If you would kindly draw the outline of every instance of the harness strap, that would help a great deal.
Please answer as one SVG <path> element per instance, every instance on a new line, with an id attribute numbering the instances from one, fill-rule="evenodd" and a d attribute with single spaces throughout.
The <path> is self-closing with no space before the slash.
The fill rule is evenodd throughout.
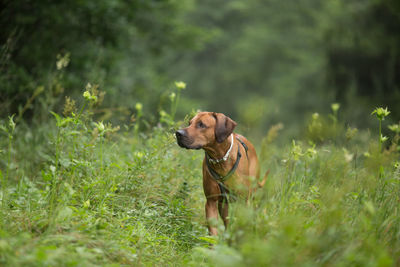
<path id="1" fill-rule="evenodd" d="M 232 176 L 232 175 L 236 170 L 238 166 L 240 161 L 241 155 L 239 147 L 239 143 L 238 145 L 238 152 L 236 161 L 234 165 L 230 171 L 224 176 L 222 176 L 215 171 L 211 166 L 209 160 L 209 155 L 206 153 L 205 152 L 206 158 L 206 162 L 208 169 L 212 176 L 216 181 L 223 182 L 225 181 Z"/>
<path id="2" fill-rule="evenodd" d="M 218 185 L 221 193 L 222 198 L 223 196 L 224 201 L 227 201 L 228 194 L 234 199 L 236 198 L 233 194 L 229 192 L 228 188 L 225 186 L 224 182 L 232 176 L 236 170 L 239 164 L 240 160 L 242 156 L 240 152 L 240 147 L 238 143 L 238 149 L 237 158 L 235 163 L 231 170 L 224 176 L 222 176 L 215 171 L 212 167 L 210 163 L 210 159 L 209 155 L 205 152 L 206 162 L 208 170 Z M 246 157 L 248 158 L 248 148 L 246 144 L 240 139 L 238 137 L 236 138 L 244 148 L 246 153 Z"/>
<path id="3" fill-rule="evenodd" d="M 237 137 L 236 139 L 241 143 L 244 148 L 246 153 L 246 157 L 248 158 L 248 147 L 241 139 Z"/>

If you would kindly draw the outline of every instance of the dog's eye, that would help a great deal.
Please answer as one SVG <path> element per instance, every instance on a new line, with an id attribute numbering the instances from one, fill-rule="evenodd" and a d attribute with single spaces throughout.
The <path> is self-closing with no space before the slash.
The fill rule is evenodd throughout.
<path id="1" fill-rule="evenodd" d="M 207 128 L 207 127 L 204 123 L 203 124 L 200 120 L 197 125 L 198 128 Z"/>

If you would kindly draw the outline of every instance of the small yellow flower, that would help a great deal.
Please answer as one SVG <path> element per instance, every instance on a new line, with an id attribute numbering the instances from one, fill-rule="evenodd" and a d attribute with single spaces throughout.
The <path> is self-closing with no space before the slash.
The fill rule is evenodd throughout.
<path id="1" fill-rule="evenodd" d="M 89 91 L 85 91 L 83 94 L 83 96 L 86 100 L 90 100 L 92 96 L 91 95 Z"/>
<path id="2" fill-rule="evenodd" d="M 142 159 L 144 157 L 144 153 L 139 151 L 138 151 L 134 153 L 135 157 L 138 159 Z"/>
<path id="3" fill-rule="evenodd" d="M 315 120 L 317 120 L 319 118 L 319 114 L 317 113 L 313 113 L 312 115 L 312 119 Z"/>
<path id="4" fill-rule="evenodd" d="M 161 117 L 163 117 L 167 116 L 167 113 L 163 110 L 162 110 L 159 112 Z"/>
<path id="5" fill-rule="evenodd" d="M 172 102 L 173 102 L 176 96 L 176 95 L 173 91 L 169 96 L 169 97 L 171 101 Z"/>
<path id="6" fill-rule="evenodd" d="M 333 103 L 332 102 L 331 107 L 334 113 L 338 111 L 340 107 L 340 104 L 338 103 Z"/>
<path id="7" fill-rule="evenodd" d="M 138 102 L 139 103 L 136 103 L 135 107 L 137 111 L 141 111 L 143 107 L 143 105 L 142 104 Z"/>
<path id="8" fill-rule="evenodd" d="M 180 82 L 175 82 L 175 86 L 179 89 L 182 90 L 180 89 L 185 89 L 186 87 L 186 83 L 182 82 L 184 81 L 178 81 Z"/>
<path id="9" fill-rule="evenodd" d="M 91 206 L 90 199 L 89 199 L 83 203 L 83 207 L 88 208 Z"/>

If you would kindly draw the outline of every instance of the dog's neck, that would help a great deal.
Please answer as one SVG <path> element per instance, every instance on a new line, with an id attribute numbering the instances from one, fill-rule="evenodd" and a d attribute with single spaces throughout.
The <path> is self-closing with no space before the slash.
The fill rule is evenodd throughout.
<path id="1" fill-rule="evenodd" d="M 230 154 L 232 150 L 234 142 L 233 133 L 221 143 L 217 143 L 212 146 L 208 147 L 205 147 L 204 149 L 210 158 L 209 159 L 212 164 L 221 164 L 227 161 L 227 160 L 230 156 Z"/>

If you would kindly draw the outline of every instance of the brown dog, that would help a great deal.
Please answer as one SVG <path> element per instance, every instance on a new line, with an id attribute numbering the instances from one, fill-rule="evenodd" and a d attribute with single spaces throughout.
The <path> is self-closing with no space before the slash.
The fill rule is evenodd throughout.
<path id="1" fill-rule="evenodd" d="M 210 224 L 210 220 L 218 218 L 218 211 L 223 220 L 226 228 L 228 224 L 228 203 L 227 198 L 240 197 L 244 199 L 248 199 L 250 195 L 256 188 L 252 184 L 252 180 L 258 181 L 259 175 L 259 171 L 258 160 L 255 149 L 247 139 L 240 135 L 232 133 L 237 124 L 233 120 L 221 113 L 209 112 L 200 112 L 194 118 L 190 120 L 189 126 L 176 132 L 177 143 L 182 147 L 189 149 L 205 149 L 205 157 L 203 161 L 203 188 L 207 200 L 205 205 L 206 217 L 210 235 L 217 235 L 217 229 Z M 260 188 L 265 184 L 265 179 L 261 182 L 256 182 Z"/>

